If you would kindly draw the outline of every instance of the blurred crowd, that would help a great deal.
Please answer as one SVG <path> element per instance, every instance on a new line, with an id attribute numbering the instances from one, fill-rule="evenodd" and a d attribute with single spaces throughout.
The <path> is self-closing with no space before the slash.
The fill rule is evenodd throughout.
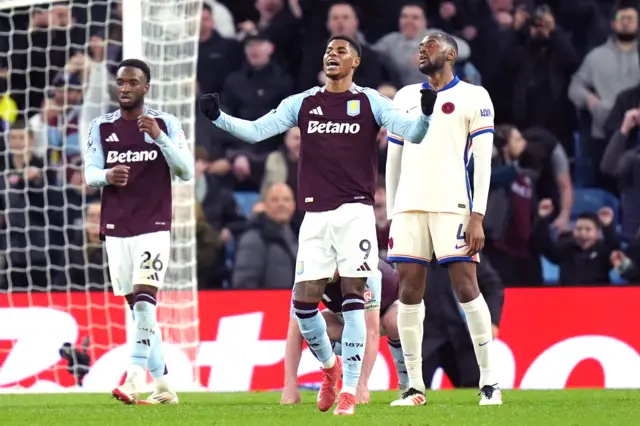
<path id="1" fill-rule="evenodd" d="M 485 223 L 487 242 L 484 252 L 507 287 L 552 284 L 582 286 L 640 282 L 640 71 L 638 48 L 638 5 L 636 1 L 582 0 L 445 0 L 421 1 L 387 0 L 203 0 L 197 67 L 198 93 L 219 93 L 224 112 L 251 121 L 271 111 L 287 96 L 323 83 L 322 56 L 327 38 L 342 33 L 362 42 L 362 63 L 355 75 L 356 84 L 375 88 L 390 98 L 404 85 L 422 82 L 425 78 L 418 70 L 418 44 L 432 30 L 454 35 L 460 48 L 456 68 L 460 79 L 486 87 L 492 97 L 496 113 L 495 141 L 490 199 Z M 76 0 L 47 6 L 0 11 L 0 115 L 3 120 L 0 171 L 0 248 L 3 252 L 0 289 L 33 290 L 101 289 L 108 283 L 104 254 L 98 239 L 99 193 L 83 184 L 80 151 L 88 120 L 117 107 L 104 82 L 111 82 L 122 55 L 121 3 L 111 0 Z M 253 146 L 220 131 L 198 113 L 195 119 L 197 271 L 199 288 L 290 288 L 294 277 L 298 230 L 303 216 L 294 205 L 301 134 L 297 128 Z M 384 128 L 378 135 L 380 179 L 375 204 L 380 254 L 386 256 L 389 223 L 386 217 L 384 179 L 387 142 Z"/>

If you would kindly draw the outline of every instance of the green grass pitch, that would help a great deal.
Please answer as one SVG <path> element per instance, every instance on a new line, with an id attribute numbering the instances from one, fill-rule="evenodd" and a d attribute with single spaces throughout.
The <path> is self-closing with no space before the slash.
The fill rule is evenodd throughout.
<path id="1" fill-rule="evenodd" d="M 423 407 L 391 408 L 388 403 L 396 397 L 396 392 L 372 392 L 372 405 L 358 406 L 354 417 L 334 417 L 331 412 L 320 413 L 315 406 L 315 393 L 303 392 L 303 404 L 295 406 L 279 406 L 280 393 L 238 393 L 232 394 L 202 393 L 180 394 L 181 404 L 177 406 L 125 406 L 104 394 L 86 394 L 0 395 L 0 426 L 28 425 L 33 426 L 127 426 L 131 425 L 150 426 L 230 425 L 243 426 L 295 425 L 300 426 L 345 424 L 349 425 L 420 426 L 470 426 L 474 425 L 493 426 L 545 426 L 558 425 L 569 426 L 640 425 L 640 390 L 565 390 L 561 391 L 504 391 L 504 405 L 480 407 L 475 391 L 450 391 L 428 392 L 429 405 Z"/>

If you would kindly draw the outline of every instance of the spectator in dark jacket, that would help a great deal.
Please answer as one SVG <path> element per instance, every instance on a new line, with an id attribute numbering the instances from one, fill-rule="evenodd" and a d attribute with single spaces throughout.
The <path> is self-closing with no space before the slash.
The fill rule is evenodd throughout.
<path id="1" fill-rule="evenodd" d="M 3 214 L 0 229 L 4 229 L 2 242 L 7 258 L 7 271 L 12 289 L 45 289 L 53 283 L 48 265 L 57 262 L 60 251 L 55 249 L 63 246 L 63 237 L 60 231 L 63 227 L 62 202 L 62 190 L 58 184 L 58 177 L 56 171 L 46 167 L 42 159 L 32 154 L 33 133 L 27 129 L 22 121 L 14 125 L 9 132 L 9 151 L 5 154 L 6 168 L 0 177 L 0 210 Z"/>
<path id="2" fill-rule="evenodd" d="M 99 200 L 88 205 L 85 212 L 86 216 L 83 226 L 80 230 L 74 230 L 69 236 L 70 244 L 66 246 L 67 255 L 64 263 L 65 267 L 57 274 L 53 290 L 65 291 L 70 288 L 74 290 L 101 291 L 109 290 L 105 286 L 107 282 L 107 263 L 99 233 L 101 205 Z"/>
<path id="3" fill-rule="evenodd" d="M 197 77 L 202 93 L 221 93 L 225 79 L 233 72 L 237 70 L 241 67 L 243 60 L 242 47 L 239 42 L 233 39 L 228 39 L 223 37 L 215 30 L 211 7 L 205 2 L 202 9 L 198 52 Z"/>
<path id="4" fill-rule="evenodd" d="M 472 341 L 460 306 L 452 288 L 447 269 L 435 263 L 429 263 L 425 296 L 426 311 L 423 346 L 423 375 L 425 382 L 429 384 L 437 368 L 441 366 L 455 387 L 477 388 L 480 377 Z M 493 338 L 497 338 L 499 329 L 504 299 L 503 287 L 499 276 L 485 257 L 478 265 L 477 272 L 478 283 L 482 294 L 487 302 L 491 316 Z"/>
<path id="5" fill-rule="evenodd" d="M 220 99 L 224 111 L 236 117 L 248 120 L 255 120 L 276 108 L 281 101 L 293 93 L 293 81 L 281 67 L 271 60 L 271 56 L 274 50 L 273 44 L 263 35 L 257 34 L 248 37 L 245 41 L 245 51 L 247 59 L 247 63 L 241 70 L 230 75 L 226 81 Z M 234 189 L 239 190 L 259 191 L 260 185 L 264 171 L 264 160 L 269 153 L 281 146 L 283 136 L 277 135 L 258 144 L 250 145 L 236 139 L 235 152 L 228 152 L 227 156 L 233 166 L 231 170 L 235 180 Z M 234 139 L 232 135 L 227 134 L 220 137 L 227 139 Z"/>
<path id="6" fill-rule="evenodd" d="M 529 24 L 525 25 L 517 33 L 513 47 L 508 56 L 514 90 L 512 104 L 514 124 L 521 128 L 536 126 L 547 128 L 562 142 L 567 150 L 572 149 L 573 134 L 575 119 L 575 111 L 567 96 L 571 76 L 580 65 L 580 60 L 565 32 L 556 26 L 555 19 L 548 6 L 537 10 Z"/>
<path id="7" fill-rule="evenodd" d="M 632 240 L 640 226 L 640 110 L 640 85 L 620 94 L 610 115 L 605 126 L 611 136 L 607 146 L 600 165 L 602 172 L 609 176 L 616 178 L 620 190 L 622 213 L 622 235 L 625 239 Z"/>
<path id="8" fill-rule="evenodd" d="M 232 287 L 238 289 L 290 289 L 293 285 L 298 244 L 296 235 L 291 227 L 291 219 L 295 210 L 295 204 L 292 191 L 285 183 L 276 183 L 267 192 L 264 202 L 265 211 L 254 219 L 252 226 L 240 239 L 237 246 L 236 261 L 233 274 Z"/>
<path id="9" fill-rule="evenodd" d="M 597 214 L 591 213 L 582 213 L 577 219 L 572 233 L 559 234 L 557 241 L 553 241 L 550 232 L 550 223 L 548 219 L 553 211 L 553 203 L 548 199 L 542 199 L 538 208 L 539 219 L 534 232 L 534 243 L 548 260 L 560 266 L 560 276 L 559 283 L 565 285 L 594 285 L 610 283 L 609 274 L 612 267 L 610 260 L 612 251 L 619 249 L 620 243 L 615 230 L 613 210 L 607 207 L 601 208 Z"/>

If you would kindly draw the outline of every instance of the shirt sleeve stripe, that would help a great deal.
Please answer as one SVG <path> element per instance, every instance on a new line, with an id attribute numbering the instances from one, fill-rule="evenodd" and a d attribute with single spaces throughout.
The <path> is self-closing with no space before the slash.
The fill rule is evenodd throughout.
<path id="1" fill-rule="evenodd" d="M 388 142 L 394 143 L 402 146 L 403 145 L 404 145 L 403 139 L 394 135 L 390 134 L 388 134 L 387 137 Z"/>
<path id="2" fill-rule="evenodd" d="M 487 127 L 482 127 L 471 132 L 470 135 L 471 138 L 475 137 L 481 134 L 488 133 L 494 133 L 494 127 L 492 126 L 485 126 Z"/>

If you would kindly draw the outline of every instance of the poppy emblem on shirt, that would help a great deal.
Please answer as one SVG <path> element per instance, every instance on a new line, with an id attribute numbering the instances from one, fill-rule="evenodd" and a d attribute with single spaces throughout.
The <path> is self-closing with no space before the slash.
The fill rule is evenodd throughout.
<path id="1" fill-rule="evenodd" d="M 455 108 L 454 104 L 450 102 L 447 102 L 442 105 L 442 112 L 446 114 L 451 114 L 455 109 Z"/>
<path id="2" fill-rule="evenodd" d="M 393 243 L 393 239 L 391 236 L 388 241 L 388 243 L 389 249 L 393 249 L 394 241 Z"/>

